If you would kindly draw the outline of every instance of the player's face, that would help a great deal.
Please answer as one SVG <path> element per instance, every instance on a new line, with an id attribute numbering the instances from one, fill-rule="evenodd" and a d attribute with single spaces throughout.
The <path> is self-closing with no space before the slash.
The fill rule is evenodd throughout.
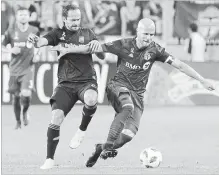
<path id="1" fill-rule="evenodd" d="M 79 29 L 81 20 L 81 13 L 79 9 L 75 10 L 70 10 L 69 9 L 67 18 L 64 18 L 64 22 L 67 29 L 73 31 L 77 31 Z"/>
<path id="2" fill-rule="evenodd" d="M 18 23 L 19 22 L 23 24 L 30 22 L 29 21 L 30 15 L 28 10 L 21 10 L 17 11 L 16 19 Z"/>
<path id="3" fill-rule="evenodd" d="M 143 30 L 138 30 L 137 33 L 137 38 L 142 47 L 147 47 L 153 40 L 154 36 L 154 32 L 147 31 Z"/>

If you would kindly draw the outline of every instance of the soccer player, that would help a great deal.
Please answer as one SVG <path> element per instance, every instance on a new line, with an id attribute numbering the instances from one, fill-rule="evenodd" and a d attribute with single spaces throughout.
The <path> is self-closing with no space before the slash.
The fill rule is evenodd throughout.
<path id="1" fill-rule="evenodd" d="M 41 169 L 49 169 L 54 167 L 54 157 L 55 151 L 59 141 L 60 131 L 60 127 L 65 117 L 69 112 L 78 100 L 84 103 L 82 115 L 82 119 L 81 124 L 75 135 L 71 141 L 69 146 L 74 149 L 78 147 L 84 138 L 87 128 L 96 110 L 97 106 L 97 85 L 96 74 L 93 65 L 92 56 L 90 53 L 86 54 L 70 54 L 63 55 L 59 55 L 58 75 L 58 84 L 54 91 L 50 101 L 51 106 L 52 110 L 52 119 L 49 125 L 47 133 L 47 155 L 45 163 L 41 167 Z M 34 35 L 29 35 L 29 39 L 37 48 L 49 45 L 54 46 L 61 45 L 67 48 L 71 46 L 78 45 L 84 45 L 90 43 L 94 48 L 99 45 L 95 35 L 90 29 L 80 27 L 81 15 L 81 11 L 77 6 L 73 5 L 68 5 L 63 8 L 62 14 L 63 16 L 64 27 L 60 29 L 61 28 L 54 29 L 50 32 L 44 36 L 40 38 Z"/>
<path id="2" fill-rule="evenodd" d="M 85 46 L 74 47 L 66 49 L 62 47 L 56 49 L 65 54 L 71 52 L 85 53 L 90 52 L 109 52 L 118 56 L 117 71 L 115 76 L 108 84 L 106 90 L 108 99 L 111 103 L 116 112 L 115 117 L 111 125 L 106 143 L 102 144 L 96 144 L 94 153 L 92 155 L 88 160 L 86 164 L 87 167 L 91 167 L 95 164 L 99 157 L 106 159 L 109 157 L 115 157 L 117 154 L 117 149 L 121 147 L 125 144 L 131 141 L 138 131 L 141 117 L 144 109 L 143 96 L 147 84 L 150 71 L 152 66 L 155 61 L 158 61 L 169 64 L 193 78 L 201 82 L 203 86 L 209 90 L 214 90 L 213 84 L 211 84 L 188 65 L 173 57 L 165 51 L 165 49 L 153 41 L 153 39 L 155 32 L 155 24 L 151 19 L 145 18 L 139 21 L 137 29 L 137 37 L 127 39 L 123 39 L 100 45 L 99 47 L 95 48 L 89 45 Z"/>
<path id="3" fill-rule="evenodd" d="M 21 7 L 16 11 L 16 24 L 5 32 L 5 36 L 2 43 L 3 45 L 2 51 L 9 52 L 11 53 L 11 60 L 9 66 L 10 72 L 9 87 L 8 92 L 12 94 L 12 102 L 16 119 L 16 124 L 15 129 L 21 128 L 21 121 L 20 117 L 21 109 L 21 103 L 23 107 L 23 123 L 25 127 L 29 123 L 28 116 L 28 110 L 29 108 L 33 85 L 33 75 L 32 62 L 34 55 L 34 48 L 32 43 L 28 42 L 28 36 L 31 32 L 36 35 L 40 35 L 38 29 L 28 24 L 30 15 L 28 9 Z M 7 44 L 11 44 L 11 48 L 10 50 L 5 47 Z"/>

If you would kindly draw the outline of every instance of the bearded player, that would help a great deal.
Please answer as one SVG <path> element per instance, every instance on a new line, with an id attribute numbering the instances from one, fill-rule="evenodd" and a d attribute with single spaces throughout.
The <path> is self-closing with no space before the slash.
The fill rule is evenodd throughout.
<path id="1" fill-rule="evenodd" d="M 59 141 L 60 131 L 60 127 L 64 120 L 67 115 L 78 100 L 84 103 L 82 114 L 82 119 L 81 124 L 69 145 L 72 149 L 76 149 L 80 145 L 83 140 L 88 126 L 96 110 L 97 106 L 97 85 L 96 74 L 93 65 L 92 56 L 90 53 L 84 54 L 78 54 L 70 53 L 63 56 L 61 54 L 59 57 L 58 74 L 58 84 L 54 91 L 50 101 L 51 106 L 52 110 L 52 118 L 48 128 L 47 135 L 47 154 L 45 163 L 41 167 L 41 169 L 50 169 L 54 167 L 54 155 Z M 62 46 L 66 48 L 79 45 L 84 45 L 90 43 L 94 48 L 99 45 L 95 35 L 90 29 L 80 27 L 81 17 L 81 11 L 77 6 L 73 5 L 68 5 L 63 7 L 63 17 L 64 27 L 60 29 L 58 28 L 53 30 L 44 36 L 40 38 L 34 35 L 30 35 L 29 39 L 37 48 L 40 47 L 49 45 L 54 46 Z"/>
<path id="2" fill-rule="evenodd" d="M 12 102 L 16 119 L 16 124 L 15 129 L 21 128 L 21 121 L 20 117 L 21 111 L 21 103 L 23 108 L 22 115 L 23 113 L 23 122 L 24 126 L 28 125 L 29 121 L 28 116 L 28 111 L 30 104 L 33 86 L 33 73 L 32 62 L 34 55 L 34 49 L 33 44 L 28 42 L 28 34 L 32 33 L 39 36 L 39 30 L 35 27 L 28 25 L 30 15 L 28 9 L 21 7 L 16 11 L 16 23 L 13 27 L 8 29 L 6 32 L 2 43 L 4 47 L 2 48 L 3 52 L 8 52 L 12 53 L 11 58 L 9 65 L 10 72 L 9 87 L 8 92 L 12 94 Z M 5 46 L 11 44 L 12 49 L 8 50 Z"/>
<path id="3" fill-rule="evenodd" d="M 87 167 L 91 167 L 95 164 L 99 157 L 106 159 L 109 157 L 114 157 L 118 154 L 116 149 L 120 148 L 125 144 L 131 141 L 138 131 L 140 121 L 144 108 L 143 98 L 151 68 L 155 61 L 166 63 L 183 72 L 189 76 L 199 81 L 203 86 L 209 90 L 214 90 L 214 88 L 211 84 L 188 65 L 173 57 L 165 51 L 165 49 L 153 41 L 153 39 L 155 32 L 155 24 L 151 19 L 145 18 L 139 21 L 137 29 L 137 35 L 135 38 L 123 39 L 101 45 L 97 49 L 88 44 L 86 47 L 72 47 L 71 49 L 59 48 L 57 49 L 64 54 L 71 52 L 85 53 L 90 52 L 109 52 L 118 56 L 117 71 L 115 76 L 108 84 L 106 90 L 108 99 L 116 112 L 115 117 L 111 125 L 107 140 L 104 144 L 96 144 L 94 153 L 92 155 L 88 160 L 86 164 Z"/>

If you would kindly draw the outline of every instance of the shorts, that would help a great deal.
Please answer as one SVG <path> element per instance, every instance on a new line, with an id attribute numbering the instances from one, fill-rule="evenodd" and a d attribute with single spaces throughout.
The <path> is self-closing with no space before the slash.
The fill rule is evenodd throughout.
<path id="1" fill-rule="evenodd" d="M 12 76 L 14 75 L 10 76 L 10 77 L 8 85 L 9 89 L 8 87 L 8 92 L 12 94 L 18 95 L 22 90 L 33 90 L 34 86 L 33 81 L 33 76 L 32 72 L 29 72 L 23 75 L 17 76 Z"/>
<path id="2" fill-rule="evenodd" d="M 128 118 L 126 122 L 125 127 L 129 125 L 133 125 L 139 128 L 140 121 L 142 114 L 144 110 L 144 103 L 142 98 L 135 92 L 131 90 L 130 90 L 121 84 L 117 82 L 113 81 L 110 81 L 108 84 L 106 89 L 107 97 L 109 101 L 113 107 L 117 114 L 118 113 L 121 111 L 122 107 L 118 99 L 121 92 L 122 93 L 129 93 L 132 99 L 134 106 L 134 110 L 133 115 Z"/>
<path id="3" fill-rule="evenodd" d="M 90 81 L 92 82 L 78 83 L 80 82 L 72 83 L 71 82 L 71 87 L 65 85 L 61 83 L 56 86 L 58 87 L 55 88 L 53 93 L 50 99 L 50 104 L 52 107 L 53 102 L 56 102 L 56 106 L 55 109 L 59 109 L 63 111 L 65 116 L 66 116 L 78 100 L 79 100 L 84 103 L 84 94 L 88 89 L 92 89 L 96 91 L 97 91 L 97 85 L 96 81 Z"/>

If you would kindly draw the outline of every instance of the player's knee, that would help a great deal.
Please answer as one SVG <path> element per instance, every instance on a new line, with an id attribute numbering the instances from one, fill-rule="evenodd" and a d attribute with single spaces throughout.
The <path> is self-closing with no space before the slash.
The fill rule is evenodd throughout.
<path id="1" fill-rule="evenodd" d="M 64 112 L 63 111 L 59 109 L 56 109 L 52 111 L 52 118 L 51 123 L 55 125 L 60 126 L 62 123 L 65 117 Z"/>
<path id="2" fill-rule="evenodd" d="M 131 96 L 130 97 L 129 93 L 124 93 L 119 96 L 119 100 L 121 104 L 122 109 L 130 110 L 130 112 L 133 112 L 134 110 L 134 105 L 132 101 Z"/>
<path id="3" fill-rule="evenodd" d="M 84 94 L 84 103 L 88 106 L 95 106 L 97 102 L 97 96 L 98 96 L 96 91 L 91 89 L 87 90 Z"/>
<path id="4" fill-rule="evenodd" d="M 123 134 L 129 136 L 130 140 L 130 142 L 135 135 L 136 135 L 137 131 L 136 129 L 123 129 L 122 132 Z"/>
<path id="5" fill-rule="evenodd" d="M 12 98 L 12 104 L 16 104 L 20 103 L 20 96 L 18 95 L 13 95 Z"/>
<path id="6" fill-rule="evenodd" d="M 22 89 L 20 94 L 22 95 L 20 96 L 29 97 L 30 97 L 32 92 L 30 91 L 32 90 L 26 89 Z"/>

